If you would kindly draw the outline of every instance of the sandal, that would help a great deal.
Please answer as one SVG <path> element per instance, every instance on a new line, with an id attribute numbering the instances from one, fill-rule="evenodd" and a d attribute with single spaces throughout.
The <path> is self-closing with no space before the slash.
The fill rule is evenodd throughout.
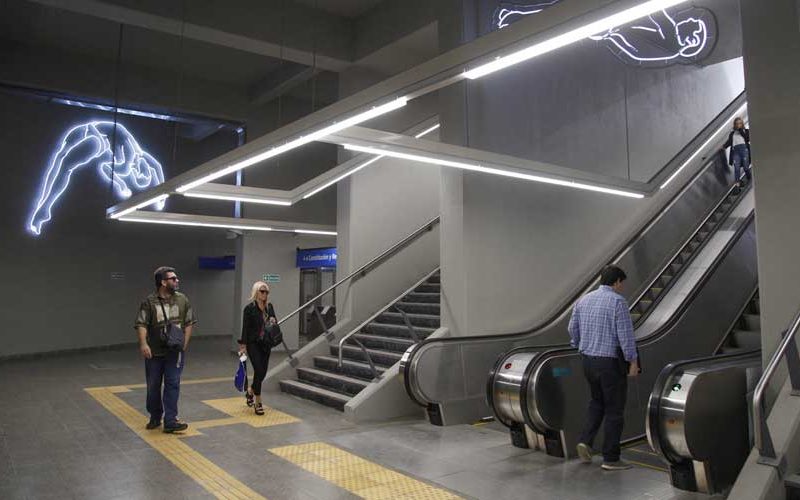
<path id="1" fill-rule="evenodd" d="M 261 403 L 259 403 L 255 405 L 255 414 L 258 415 L 264 415 L 264 411 L 263 406 Z"/>
<path id="2" fill-rule="evenodd" d="M 248 407 L 253 407 L 254 403 L 254 395 L 251 393 L 246 391 L 245 393 L 246 401 Z"/>

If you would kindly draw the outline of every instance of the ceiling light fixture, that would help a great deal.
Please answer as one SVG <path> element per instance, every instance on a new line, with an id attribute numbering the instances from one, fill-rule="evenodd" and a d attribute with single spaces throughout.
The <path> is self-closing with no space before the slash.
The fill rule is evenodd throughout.
<path id="1" fill-rule="evenodd" d="M 303 199 L 307 199 L 314 195 L 331 186 L 375 162 L 385 157 L 383 155 L 379 155 L 374 157 L 351 170 L 341 175 L 308 193 L 303 196 Z M 440 128 L 440 124 L 436 122 L 436 124 L 413 136 L 417 139 L 421 138 Z"/>
<path id="2" fill-rule="evenodd" d="M 150 205 L 155 204 L 167 199 L 169 196 L 169 194 L 163 194 L 147 200 L 143 202 L 118 212 L 114 213 L 109 216 L 112 219 L 118 219 L 132 212 Z"/>
<path id="3" fill-rule="evenodd" d="M 707 146 L 714 140 L 715 140 L 719 133 L 731 127 L 727 119 L 724 124 L 717 130 L 698 148 L 695 151 L 677 170 L 661 185 L 659 189 L 663 189 L 668 186 L 673 179 L 691 162 L 692 162 L 697 155 L 704 151 Z M 745 102 L 732 116 L 738 116 L 744 113 L 748 105 Z"/>
<path id="4" fill-rule="evenodd" d="M 299 137 L 281 145 L 275 147 L 256 155 L 234 163 L 222 169 L 180 186 L 175 191 L 182 193 L 193 188 L 237 171 L 281 154 L 301 146 L 318 140 L 326 136 L 343 130 L 376 117 L 403 107 L 407 104 L 408 98 L 400 97 L 388 103 L 379 106 L 323 128 L 304 136 Z"/>
<path id="5" fill-rule="evenodd" d="M 299 234 L 323 235 L 333 236 L 337 236 L 337 232 L 328 231 L 310 230 L 296 229 L 292 231 Z"/>
<path id="6" fill-rule="evenodd" d="M 262 231 L 273 231 L 273 228 L 264 226 L 256 226 L 216 223 L 176 220 L 156 219 L 132 217 L 122 217 L 118 220 L 126 222 L 137 222 L 159 224 L 185 226 L 210 227 L 219 228 Z"/>
<path id="7" fill-rule="evenodd" d="M 558 49 L 592 36 L 626 24 L 656 12 L 682 3 L 687 0 L 650 0 L 602 19 L 548 39 L 507 55 L 498 57 L 492 61 L 465 72 L 464 76 L 469 79 L 476 79 L 517 64 Z"/>
<path id="8" fill-rule="evenodd" d="M 447 160 L 425 156 L 405 153 L 389 150 L 345 144 L 344 149 L 387 156 L 414 161 L 497 175 L 531 181 L 556 185 L 578 189 L 598 192 L 639 199 L 643 198 L 644 194 L 598 186 L 574 181 L 557 179 L 536 175 L 488 167 L 479 165 Z"/>
<path id="9" fill-rule="evenodd" d="M 202 193 L 184 192 L 183 196 L 194 198 L 198 198 L 218 200 L 229 201 L 239 201 L 241 202 L 274 205 L 283 206 L 290 206 L 292 205 L 291 201 L 251 197 L 240 195 L 222 195 Z"/>

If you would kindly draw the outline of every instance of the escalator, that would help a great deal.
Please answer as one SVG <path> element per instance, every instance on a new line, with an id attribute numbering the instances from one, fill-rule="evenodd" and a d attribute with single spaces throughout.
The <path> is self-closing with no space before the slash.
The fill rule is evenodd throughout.
<path id="1" fill-rule="evenodd" d="M 747 305 L 723 344 L 715 356 L 672 362 L 663 369 L 656 381 L 648 402 L 646 427 L 648 440 L 652 448 L 668 466 L 672 485 L 679 489 L 710 494 L 725 492 L 733 485 L 752 447 L 752 419 L 748 409 L 752 407 L 752 396 L 762 371 L 760 340 L 760 318 L 757 292 Z"/>
<path id="2" fill-rule="evenodd" d="M 676 360 L 709 355 L 715 353 L 741 315 L 742 309 L 752 298 L 757 282 L 753 193 L 748 191 L 742 193 L 727 217 L 718 221 L 718 228 L 697 251 L 681 275 L 674 278 L 669 291 L 662 292 L 659 297 L 660 303 L 651 307 L 649 317 L 637 323 L 635 331 L 642 373 L 629 381 L 622 442 L 640 439 L 645 433 L 645 422 L 648 397 L 662 368 Z M 574 457 L 578 436 L 583 426 L 589 397 L 587 384 L 584 379 L 581 356 L 574 347 L 520 347 L 499 358 L 487 383 L 487 398 L 498 420 L 511 429 L 513 444 L 543 448 L 551 456 Z M 735 330 L 730 348 L 737 349 L 751 340 L 746 331 L 740 328 Z M 669 266 L 661 272 L 673 272 Z M 705 232 L 702 225 L 697 232 Z M 664 279 L 660 275 L 654 282 Z M 598 449 L 603 445 L 595 442 Z"/>
<path id="3" fill-rule="evenodd" d="M 664 169 L 670 169 L 684 162 L 693 174 L 687 177 L 686 184 L 672 196 L 652 218 L 646 221 L 604 259 L 598 265 L 597 273 L 608 261 L 626 270 L 627 301 L 634 305 L 632 314 L 637 326 L 645 325 L 683 272 L 691 267 L 694 257 L 700 252 L 744 194 L 731 192 L 733 176 L 722 153 L 700 158 L 698 152 L 709 145 L 714 132 L 730 120 L 732 115 L 739 112 L 745 101 L 745 95 L 740 95 Z M 407 392 L 412 400 L 425 407 L 430 422 L 437 426 L 471 422 L 493 414 L 486 401 L 486 377 L 501 354 L 520 347 L 539 346 L 558 347 L 568 342 L 567 325 L 574 302 L 598 283 L 593 279 L 577 284 L 573 290 L 545 321 L 526 331 L 513 334 L 429 339 L 409 349 L 402 358 L 400 370 Z"/>

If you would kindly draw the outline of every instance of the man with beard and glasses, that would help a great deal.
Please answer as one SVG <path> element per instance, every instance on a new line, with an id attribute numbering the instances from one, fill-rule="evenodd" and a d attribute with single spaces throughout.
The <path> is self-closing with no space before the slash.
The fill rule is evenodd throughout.
<path id="1" fill-rule="evenodd" d="M 135 324 L 139 339 L 140 351 L 145 360 L 145 367 L 147 387 L 147 400 L 146 405 L 150 419 L 145 428 L 154 430 L 161 425 L 163 416 L 165 434 L 185 431 L 189 426 L 178 419 L 178 402 L 180 390 L 180 378 L 185 362 L 185 350 L 189 343 L 196 320 L 188 297 L 178 291 L 179 279 L 174 268 L 163 266 L 155 270 L 154 277 L 156 292 L 151 294 L 141 303 Z M 181 349 L 169 349 L 164 335 L 170 323 L 184 330 L 184 343 Z"/>

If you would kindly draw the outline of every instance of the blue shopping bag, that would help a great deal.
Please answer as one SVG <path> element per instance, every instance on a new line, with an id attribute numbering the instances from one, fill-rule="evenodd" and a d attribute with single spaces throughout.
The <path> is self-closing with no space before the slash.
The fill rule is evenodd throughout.
<path id="1" fill-rule="evenodd" d="M 239 392 L 243 392 L 245 389 L 247 376 L 246 373 L 246 356 L 242 356 L 239 361 L 239 365 L 234 377 L 234 386 Z"/>

